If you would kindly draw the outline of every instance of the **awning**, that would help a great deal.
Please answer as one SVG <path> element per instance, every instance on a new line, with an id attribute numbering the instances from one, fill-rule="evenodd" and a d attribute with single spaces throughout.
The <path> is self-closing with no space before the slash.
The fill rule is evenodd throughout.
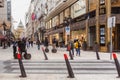
<path id="1" fill-rule="evenodd" d="M 62 33 L 64 30 L 64 28 L 59 28 L 61 29 L 58 29 L 48 32 L 45 33 L 46 37 L 48 35 L 50 35 L 58 33 Z"/>

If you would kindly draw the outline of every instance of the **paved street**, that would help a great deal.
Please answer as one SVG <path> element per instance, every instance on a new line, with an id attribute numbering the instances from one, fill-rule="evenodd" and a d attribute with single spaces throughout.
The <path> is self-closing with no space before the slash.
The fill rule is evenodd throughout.
<path id="1" fill-rule="evenodd" d="M 81 49 L 81 56 L 74 56 L 74 60 L 70 60 L 71 65 L 75 74 L 75 78 L 71 79 L 66 77 L 68 76 L 68 74 L 66 66 L 63 55 L 64 53 L 68 54 L 68 53 L 65 48 L 58 48 L 58 52 L 56 53 L 51 53 L 51 49 L 50 51 L 47 55 L 49 60 L 44 60 L 44 56 L 42 50 L 37 50 L 37 48 L 34 44 L 34 47 L 28 49 L 28 53 L 31 53 L 32 57 L 31 60 L 27 60 L 23 59 L 23 62 L 27 76 L 26 78 L 21 78 L 18 76 L 22 73 L 20 73 L 19 63 L 18 65 L 18 60 L 14 60 L 12 54 L 12 47 L 10 48 L 4 49 L 0 48 L 0 55 L 1 53 L 0 60 L 0 80 L 116 80 L 120 79 L 115 77 L 118 75 L 114 64 L 114 60 L 110 60 L 110 58 L 109 53 L 100 53 L 100 56 L 101 60 L 96 60 L 96 57 L 95 52 L 87 51 L 82 51 Z M 120 58 L 119 52 L 118 54 L 118 58 Z M 50 49 L 52 48 L 50 47 L 49 47 Z"/>

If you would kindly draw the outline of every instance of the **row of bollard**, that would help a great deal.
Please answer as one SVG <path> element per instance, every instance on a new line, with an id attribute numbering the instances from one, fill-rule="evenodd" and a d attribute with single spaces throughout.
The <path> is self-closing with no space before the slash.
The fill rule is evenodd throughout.
<path id="1" fill-rule="evenodd" d="M 24 78 L 27 77 L 24 66 L 22 61 L 20 52 L 20 48 L 18 48 L 18 52 L 17 56 L 20 68 L 21 73 L 20 77 Z M 64 57 L 66 64 L 68 72 L 68 78 L 74 78 L 75 77 L 72 69 L 70 63 L 66 54 L 64 54 Z M 119 62 L 117 58 L 117 56 L 114 52 L 113 55 L 113 56 L 115 63 L 118 75 L 118 78 L 120 78 L 120 66 Z M 48 60 L 48 58 L 45 52 L 44 48 L 42 48 L 43 54 L 44 52 L 45 60 Z M 69 54 L 71 58 L 69 59 L 73 60 L 73 59 L 70 49 L 69 50 Z M 99 61 L 100 57 L 99 59 L 99 54 L 98 55 L 96 51 L 96 55 L 98 56 L 97 58 Z"/>

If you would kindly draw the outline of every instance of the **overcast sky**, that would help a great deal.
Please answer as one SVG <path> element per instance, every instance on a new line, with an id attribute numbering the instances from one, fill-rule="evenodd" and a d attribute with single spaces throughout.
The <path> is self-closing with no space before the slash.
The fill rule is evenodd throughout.
<path id="1" fill-rule="evenodd" d="M 30 3 L 31 0 L 11 0 L 12 5 L 11 3 L 12 7 L 12 16 L 15 22 L 16 20 L 17 22 L 16 24 L 14 21 L 14 24 L 15 28 L 16 28 L 20 21 L 21 20 L 22 21 L 24 26 L 25 26 L 25 14 L 28 10 Z"/>

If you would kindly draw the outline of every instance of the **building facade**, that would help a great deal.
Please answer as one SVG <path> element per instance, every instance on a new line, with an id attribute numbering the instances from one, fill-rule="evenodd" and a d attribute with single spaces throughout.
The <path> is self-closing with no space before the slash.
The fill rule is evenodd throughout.
<path id="1" fill-rule="evenodd" d="M 14 30 L 14 33 L 13 31 L 15 38 L 15 39 L 19 39 L 20 37 L 20 39 L 25 38 L 25 29 L 21 21 L 20 22 L 18 25 L 16 30 Z"/>
<path id="2" fill-rule="evenodd" d="M 4 7 L 4 0 L 0 0 L 0 7 Z"/>
<path id="3" fill-rule="evenodd" d="M 33 24 L 29 23 L 27 25 L 30 27 L 33 27 L 31 31 L 28 29 L 34 36 L 37 35 L 36 38 L 40 39 L 42 41 L 46 37 L 50 38 L 49 39 L 50 44 L 52 44 L 52 39 L 55 38 L 59 41 L 59 44 L 62 43 L 65 45 L 71 40 L 79 39 L 82 45 L 84 41 L 85 42 L 87 43 L 87 49 L 89 50 L 93 50 L 95 42 L 97 42 L 99 45 L 99 49 L 104 52 L 108 51 L 110 47 L 111 36 L 110 33 L 110 29 L 108 25 L 108 18 L 112 16 L 115 16 L 116 20 L 115 23 L 115 27 L 112 27 L 112 38 L 113 50 L 118 51 L 120 50 L 120 46 L 119 48 L 120 42 L 119 30 L 120 22 L 119 18 L 120 8 L 120 0 L 35 0 L 37 1 L 32 0 L 33 3 L 34 1 L 34 5 L 32 9 L 33 13 L 38 16 L 33 20 L 32 21 Z M 29 16 L 32 15 L 29 11 Z M 28 22 L 32 20 L 30 18 Z M 33 26 L 30 26 L 28 25 L 32 25 Z"/>
<path id="4" fill-rule="evenodd" d="M 0 6 L 0 43 L 1 43 L 3 38 L 11 39 L 9 38 L 13 37 L 11 35 L 11 1 L 9 0 L 10 1 L 6 0 L 1 0 L 0 3 L 0 5 L 2 4 L 4 5 L 2 7 Z"/>
<path id="5" fill-rule="evenodd" d="M 65 44 L 67 44 L 69 40 L 79 39 L 81 43 L 82 44 L 85 40 L 87 43 L 87 48 L 93 50 L 94 46 L 95 41 L 96 42 L 98 43 L 100 47 L 99 46 L 100 51 L 105 51 L 105 52 L 109 50 L 109 44 L 111 40 L 110 39 L 110 27 L 109 29 L 107 22 L 108 24 L 108 18 L 111 16 L 115 16 L 116 18 L 116 25 L 114 28 L 113 26 L 112 37 L 113 50 L 120 50 L 120 46 L 119 48 L 120 42 L 120 36 L 118 35 L 119 33 L 119 23 L 120 25 L 119 18 L 120 0 L 78 0 L 65 0 L 67 1 L 60 0 L 56 1 L 56 3 L 53 4 L 55 5 L 54 7 L 50 7 L 49 5 L 54 5 L 51 3 L 47 2 L 48 5 L 48 14 L 46 18 L 45 17 L 46 27 L 47 31 L 45 35 L 49 38 L 51 44 L 52 42 L 52 38 L 55 37 L 60 41 L 58 42 L 65 42 Z M 66 26 L 64 23 L 65 17 L 69 18 L 69 14 L 72 19 L 72 21 L 73 22 L 69 23 L 70 30 L 70 34 L 69 35 L 65 34 L 67 33 L 65 28 Z M 51 2 L 53 0 L 49 1 Z"/>
<path id="6" fill-rule="evenodd" d="M 26 37 L 32 39 L 36 41 L 38 39 L 41 41 L 43 41 L 44 38 L 43 33 L 44 35 L 45 25 L 44 16 L 46 16 L 45 9 L 46 5 L 45 4 L 46 0 L 32 0 L 27 14 L 26 17 L 26 28 L 27 26 L 26 31 Z"/>

